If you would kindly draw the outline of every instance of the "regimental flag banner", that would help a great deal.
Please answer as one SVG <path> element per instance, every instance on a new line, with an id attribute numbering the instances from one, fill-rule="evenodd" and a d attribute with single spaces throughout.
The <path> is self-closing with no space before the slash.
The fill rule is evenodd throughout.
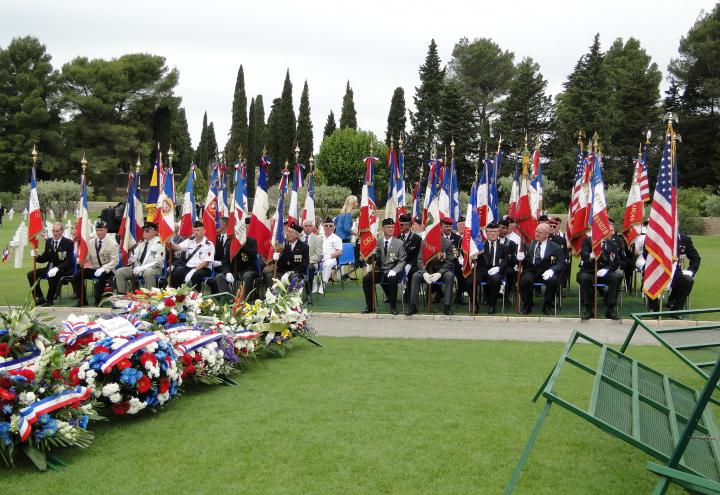
<path id="1" fill-rule="evenodd" d="M 391 141 L 391 145 L 388 151 L 387 157 L 388 169 L 388 189 L 384 214 L 384 218 L 391 218 L 395 221 L 397 214 L 397 197 L 395 187 L 395 183 L 397 179 L 397 154 Z"/>
<path id="2" fill-rule="evenodd" d="M 643 164 L 641 160 L 635 160 L 635 166 L 626 204 L 623 221 L 623 234 L 628 244 L 631 244 L 636 237 L 640 234 L 640 230 L 644 219 L 644 203 L 642 199 L 640 183 L 640 177 L 642 173 Z"/>
<path id="3" fill-rule="evenodd" d="M 508 216 L 515 219 L 517 214 L 517 205 L 519 198 L 519 177 L 518 164 L 515 159 L 513 181 L 510 194 L 508 209 Z"/>
<path id="4" fill-rule="evenodd" d="M 450 167 L 450 195 L 449 193 L 450 201 L 450 215 L 453 219 L 456 224 L 460 216 L 460 209 L 459 194 L 457 176 L 457 171 L 454 157 L 453 159 L 452 157 Z"/>
<path id="5" fill-rule="evenodd" d="M 230 259 L 234 259 L 247 240 L 247 231 L 245 221 L 248 213 L 246 207 L 247 202 L 245 196 L 247 172 L 244 160 L 236 166 L 236 184 L 234 196 L 232 203 L 228 226 L 228 230 L 231 234 L 230 255 Z"/>
<path id="6" fill-rule="evenodd" d="M 495 158 L 489 171 L 488 196 L 488 204 L 489 210 L 492 215 L 492 219 L 496 222 L 499 221 L 499 198 L 497 184 L 497 180 L 499 172 L 500 164 L 502 160 L 502 152 L 498 149 Z"/>
<path id="7" fill-rule="evenodd" d="M 442 160 L 436 159 L 431 165 L 431 174 L 429 177 L 429 190 L 427 191 L 425 200 L 427 205 L 426 212 L 426 225 L 424 242 L 422 244 L 422 254 L 423 266 L 425 266 L 440 254 L 442 246 L 441 223 L 442 213 L 440 207 L 440 192 L 438 189 L 438 183 L 434 179 L 442 168 Z"/>
<path id="8" fill-rule="evenodd" d="M 78 208 L 80 215 L 77 220 L 75 234 L 77 241 L 78 264 L 83 267 L 88 257 L 88 250 L 91 234 L 91 228 L 88 210 L 87 189 L 85 175 L 82 173 L 81 180 L 81 194 Z"/>
<path id="9" fill-rule="evenodd" d="M 218 197 L 218 212 L 216 226 L 219 226 L 219 217 L 228 217 L 229 213 L 227 191 L 226 164 L 222 162 L 218 162 L 216 165 L 218 170 L 218 185 L 217 189 Z"/>
<path id="10" fill-rule="evenodd" d="M 196 173 L 195 168 L 197 167 L 193 163 L 190 168 L 185 188 L 183 199 L 182 213 L 180 225 L 179 235 L 185 238 L 189 238 L 192 234 L 192 226 L 196 219 L 194 183 Z"/>
<path id="11" fill-rule="evenodd" d="M 664 149 L 657 182 L 652 201 L 645 243 L 647 257 L 644 269 L 643 286 L 643 291 L 650 299 L 656 299 L 669 284 L 672 280 L 674 264 L 677 258 L 677 199 L 675 147 L 675 136 L 671 125 L 668 125 Z"/>
<path id="12" fill-rule="evenodd" d="M 128 176 L 127 199 L 119 230 L 119 234 L 121 238 L 120 245 L 123 264 L 127 267 L 129 258 L 129 253 L 132 249 L 142 238 L 142 225 L 143 217 L 142 204 L 139 194 L 139 170 L 136 173 L 130 172 Z"/>
<path id="13" fill-rule="evenodd" d="M 543 205 L 543 183 L 542 170 L 540 160 L 540 151 L 538 147 L 536 147 L 533 153 L 532 164 L 532 179 L 530 183 L 530 202 L 532 214 L 536 220 L 542 215 Z"/>
<path id="14" fill-rule="evenodd" d="M 219 221 L 218 210 L 218 201 L 219 171 L 216 163 L 212 171 L 207 195 L 206 197 L 202 220 L 205 228 L 205 234 L 208 240 L 215 244 L 217 239 L 217 225 Z"/>
<path id="15" fill-rule="evenodd" d="M 377 240 L 378 228 L 374 184 L 374 167 L 379 158 L 370 156 L 365 158 L 366 173 L 361 196 L 360 213 L 358 221 L 359 248 L 361 257 L 365 260 L 374 253 L 377 246 Z"/>
<path id="16" fill-rule="evenodd" d="M 394 195 L 395 193 L 395 201 L 397 205 L 395 220 L 394 234 L 397 238 L 400 234 L 399 217 L 407 212 L 406 194 L 406 190 L 404 174 L 404 156 L 403 149 L 399 148 L 397 164 L 397 174 L 395 180 Z"/>
<path id="17" fill-rule="evenodd" d="M 479 215 L 476 203 L 478 183 L 476 180 L 472 185 L 467 207 L 465 227 L 463 234 L 461 247 L 464 255 L 462 271 L 464 276 L 468 277 L 472 271 L 472 262 L 484 249 L 484 245 L 480 227 Z"/>
<path id="18" fill-rule="evenodd" d="M 439 210 L 441 218 L 452 218 L 451 204 L 452 192 L 452 176 L 449 164 L 441 168 L 442 172 L 441 181 L 441 188 L 439 192 Z"/>
<path id="19" fill-rule="evenodd" d="M 158 221 L 158 232 L 161 242 L 165 243 L 173 237 L 175 221 L 174 173 L 172 168 L 168 168 L 163 179 L 163 188 L 158 200 L 156 218 Z"/>
<path id="20" fill-rule="evenodd" d="M 589 221 L 589 206 L 588 202 L 589 192 L 589 168 L 590 160 L 584 156 L 581 144 L 579 143 L 575 178 L 572 189 L 566 229 L 566 235 L 570 243 L 575 254 L 579 253 L 588 229 Z"/>
<path id="21" fill-rule="evenodd" d="M 285 202 L 284 198 L 287 191 L 287 183 L 289 179 L 289 171 L 285 168 L 282 172 L 281 180 L 279 186 L 279 192 L 278 201 L 276 207 L 276 211 L 273 217 L 272 226 L 272 232 L 270 258 L 276 252 L 280 253 L 283 251 L 286 239 L 285 234 L 285 215 L 284 217 Z M 290 225 L 289 220 L 287 225 Z"/>
<path id="22" fill-rule="evenodd" d="M 271 228 L 270 221 L 268 217 L 269 201 L 267 190 L 267 169 L 271 164 L 271 160 L 267 155 L 263 155 L 260 162 L 258 178 L 253 205 L 251 220 L 248 231 L 248 236 L 256 239 L 258 246 L 258 253 L 267 260 L 270 256 L 271 250 L 270 239 L 271 241 Z"/>
<path id="23" fill-rule="evenodd" d="M 315 213 L 314 190 L 314 170 L 310 170 L 307 179 L 306 193 L 302 217 L 303 222 L 307 219 L 313 220 L 313 224 L 315 224 L 316 213 Z"/>
<path id="24" fill-rule="evenodd" d="M 435 191 L 437 190 L 437 181 L 439 173 L 438 167 L 439 161 L 433 159 L 430 163 L 428 177 L 425 192 L 423 196 L 423 205 L 422 224 L 427 226 L 428 214 L 428 209 L 432 199 L 437 199 Z"/>
<path id="25" fill-rule="evenodd" d="M 483 170 L 478 182 L 476 189 L 476 196 L 475 201 L 479 219 L 479 224 L 481 229 L 486 228 L 487 224 L 493 221 L 492 213 L 489 202 L 489 170 L 491 161 L 486 158 L 483 162 Z"/>
<path id="26" fill-rule="evenodd" d="M 522 238 L 523 242 L 528 243 L 534 238 L 537 221 L 533 214 L 531 207 L 529 193 L 530 188 L 528 172 L 529 156 L 526 148 L 523 157 L 523 168 L 520 180 L 520 186 L 516 220 L 517 229 Z"/>
<path id="27" fill-rule="evenodd" d="M 39 239 L 42 233 L 43 227 L 42 212 L 40 208 L 37 190 L 35 165 L 32 166 L 30 175 L 28 209 L 28 242 L 36 250 L 38 249 Z"/>
<path id="28" fill-rule="evenodd" d="M 591 211 L 590 219 L 591 225 L 592 249 L 596 259 L 600 256 L 602 248 L 602 242 L 610 237 L 611 233 L 604 191 L 604 183 L 602 175 L 602 162 L 600 153 L 596 153 L 594 163 L 593 173 L 591 181 L 592 192 Z"/>
<path id="29" fill-rule="evenodd" d="M 302 171 L 305 167 L 299 163 L 296 163 L 294 167 L 292 188 L 290 198 L 288 212 L 288 224 L 300 223 L 299 207 L 298 202 L 298 192 L 303 188 L 303 178 Z"/>

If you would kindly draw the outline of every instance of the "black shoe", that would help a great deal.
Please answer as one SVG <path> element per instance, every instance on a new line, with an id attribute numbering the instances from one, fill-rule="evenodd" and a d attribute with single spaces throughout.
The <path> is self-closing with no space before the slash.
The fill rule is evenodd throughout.
<path id="1" fill-rule="evenodd" d="M 496 314 L 496 310 L 495 306 L 489 306 L 488 309 L 488 315 L 492 315 Z"/>
<path id="2" fill-rule="evenodd" d="M 439 292 L 436 292 L 433 297 L 433 303 L 439 303 L 443 298 L 443 294 Z"/>
<path id="3" fill-rule="evenodd" d="M 40 305 L 43 307 L 52 307 L 53 305 L 53 301 L 51 300 L 46 300 Z"/>
<path id="4" fill-rule="evenodd" d="M 453 314 L 452 310 L 452 306 L 448 305 L 445 305 L 443 311 L 444 315 L 451 315 Z"/>
<path id="5" fill-rule="evenodd" d="M 406 315 L 410 316 L 416 314 L 418 311 L 416 305 L 412 304 L 410 304 L 407 309 L 405 313 Z"/>
<path id="6" fill-rule="evenodd" d="M 47 301 L 43 298 L 36 298 L 35 301 L 35 305 L 38 306 L 43 306 L 46 302 Z"/>
<path id="7" fill-rule="evenodd" d="M 532 307 L 530 306 L 524 306 L 521 310 L 521 314 L 523 315 L 527 315 L 531 313 L 532 311 Z"/>
<path id="8" fill-rule="evenodd" d="M 390 312 L 391 312 L 392 315 L 398 315 L 398 312 L 396 307 L 392 307 Z"/>
<path id="9" fill-rule="evenodd" d="M 582 320 L 588 320 L 593 318 L 594 316 L 593 312 L 591 308 L 586 308 L 583 314 L 582 315 Z"/>
<path id="10" fill-rule="evenodd" d="M 389 303 L 389 300 L 386 296 L 383 300 L 383 303 Z"/>
<path id="11" fill-rule="evenodd" d="M 312 297 L 310 296 L 308 296 L 307 299 L 306 304 L 309 305 L 313 305 Z"/>
<path id="12" fill-rule="evenodd" d="M 613 320 L 618 320 L 619 318 L 617 313 L 614 307 L 610 306 L 611 307 L 608 307 L 605 314 L 606 318 Z"/>
<path id="13" fill-rule="evenodd" d="M 365 307 L 365 308 L 361 310 L 361 314 L 366 314 L 371 313 L 370 309 L 367 307 Z"/>
<path id="14" fill-rule="evenodd" d="M 544 315 L 553 315 L 554 313 L 553 309 L 551 307 L 545 306 L 544 306 L 542 311 Z"/>

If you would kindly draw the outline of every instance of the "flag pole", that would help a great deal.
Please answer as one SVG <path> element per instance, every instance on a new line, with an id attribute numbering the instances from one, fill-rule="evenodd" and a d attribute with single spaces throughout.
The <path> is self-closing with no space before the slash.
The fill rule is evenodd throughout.
<path id="1" fill-rule="evenodd" d="M 594 307 L 593 312 L 594 316 L 597 316 L 597 292 L 598 276 L 597 278 L 598 261 L 597 256 L 595 256 L 594 265 L 594 282 L 593 291 Z M 597 130 L 593 136 L 593 144 L 592 151 L 595 153 L 599 153 L 599 143 L 598 145 L 599 137 Z M 602 245 L 601 247 L 601 255 L 602 253 Z M 592 242 L 591 244 L 591 250 L 592 248 Z"/>
<path id="2" fill-rule="evenodd" d="M 171 176 L 174 183 L 173 160 L 174 152 L 170 143 L 167 154 L 169 163 L 169 168 Z M 172 249 L 168 249 L 168 262 L 172 267 L 173 259 L 173 253 Z M 176 199 L 174 197 L 172 202 L 174 208 Z M 175 195 L 174 186 L 173 182 L 173 194 Z M 173 233 L 176 225 L 173 225 Z M 173 220 L 174 218 L 174 212 L 173 213 Z"/>
<path id="3" fill-rule="evenodd" d="M 477 284 L 477 259 L 473 265 L 472 303 L 471 306 L 473 317 L 476 313 Z M 478 175 L 478 159 L 475 162 L 475 180 L 476 188 L 477 190 Z M 471 236 L 472 234 L 472 227 L 473 223 L 472 218 L 465 221 L 471 221 Z M 468 201 L 472 201 L 472 198 L 468 198 Z M 474 243 L 474 239 L 470 241 Z M 469 250 L 467 254 L 469 257 Z M 471 262 L 470 260 L 467 261 Z M 474 213 L 477 214 L 477 212 Z"/>
<path id="4" fill-rule="evenodd" d="M 36 258 L 37 254 L 37 249 L 35 249 L 35 256 L 33 258 L 33 288 L 32 290 L 34 296 L 35 292 L 35 287 L 37 283 L 37 275 L 36 271 L 37 267 L 37 263 Z M 33 170 L 32 168 L 31 174 L 35 175 L 36 164 L 37 160 L 37 155 L 38 155 L 35 144 L 33 148 L 31 153 L 33 165 Z M 29 226 L 29 219 L 28 224 Z"/>
<path id="5" fill-rule="evenodd" d="M 375 273 L 375 269 L 377 262 L 377 246 L 375 254 L 374 252 L 373 262 L 371 267 L 372 295 L 371 301 L 372 305 L 372 312 L 377 313 L 376 294 L 376 286 Z M 373 146 L 371 141 L 370 148 L 369 158 L 373 156 Z M 369 164 L 372 171 L 372 159 Z M 372 227 L 373 226 L 369 225 L 370 231 L 372 234 Z M 367 177 L 367 171 L 366 173 L 366 179 Z"/>
<path id="6" fill-rule="evenodd" d="M 79 306 L 82 306 L 82 304 L 85 299 L 85 289 L 84 268 L 82 265 L 80 268 L 80 293 Z M 86 189 L 85 177 L 87 165 L 87 161 L 84 153 L 81 162 L 82 171 L 81 180 L 81 187 Z M 82 242 L 82 232 L 84 221 L 81 216 L 80 229 L 81 229 L 80 236 L 80 242 Z M 81 205 L 80 213 L 83 215 L 85 214 Z M 81 203 L 82 201 L 82 189 L 81 191 Z"/>
<path id="7" fill-rule="evenodd" d="M 130 183 L 128 187 L 132 193 L 133 203 L 132 205 L 128 203 L 127 208 L 128 216 L 125 221 L 129 220 L 129 216 L 130 208 L 135 208 L 135 194 L 134 187 L 135 179 L 138 175 L 140 171 L 141 164 L 139 154 L 137 161 L 135 165 L 135 171 L 136 175 L 133 179 L 132 183 Z M 134 288 L 136 284 L 136 278 L 135 274 L 133 270 L 130 271 L 131 281 L 131 287 Z M 137 225 L 131 225 L 130 229 L 135 229 Z M 138 242 L 133 248 L 134 250 L 136 245 L 137 247 Z M 129 263 L 129 255 L 128 257 L 128 265 Z M 124 243 L 124 236 L 122 240 Z M 118 292 L 120 290 L 118 287 Z M 137 222 L 137 219 L 134 220 Z M 130 194 L 127 195 L 130 196 Z"/>

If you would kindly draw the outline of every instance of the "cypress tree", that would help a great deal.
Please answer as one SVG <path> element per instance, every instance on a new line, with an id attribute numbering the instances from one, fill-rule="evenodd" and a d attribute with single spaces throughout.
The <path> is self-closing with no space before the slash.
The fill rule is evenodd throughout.
<path id="1" fill-rule="evenodd" d="M 245 87 L 243 66 L 240 65 L 237 75 L 232 110 L 232 122 L 230 130 L 230 136 L 227 148 L 226 163 L 233 163 L 238 160 L 239 148 L 241 145 L 245 153 L 247 153 L 248 141 L 248 125 L 247 102 Z"/>
<path id="2" fill-rule="evenodd" d="M 208 156 L 208 162 L 210 162 L 218 157 L 218 153 L 219 149 L 217 142 L 214 127 L 214 125 L 211 121 L 208 126 L 207 138 L 208 150 L 207 148 Z"/>
<path id="3" fill-rule="evenodd" d="M 404 92 L 402 86 L 395 89 L 393 94 L 387 122 L 386 143 L 389 147 L 390 141 L 390 137 L 394 136 L 396 143 L 400 136 L 405 135 L 406 115 Z"/>
<path id="4" fill-rule="evenodd" d="M 478 133 L 474 117 L 475 105 L 463 93 L 460 84 L 451 80 L 446 82 L 441 95 L 441 105 L 440 118 L 438 126 L 438 137 L 442 151 L 446 150 L 450 154 L 452 140 L 456 143 L 455 153 L 459 184 L 460 189 L 468 190 L 474 178 L 474 169 L 468 156 L 476 153 L 478 145 L 477 139 Z"/>
<path id="5" fill-rule="evenodd" d="M 334 114 L 332 109 L 329 114 L 324 128 L 323 139 L 333 134 L 336 129 L 336 124 Z"/>
<path id="6" fill-rule="evenodd" d="M 263 148 L 266 144 L 266 134 L 265 115 L 262 95 L 257 95 L 254 101 L 254 107 L 252 115 L 252 119 L 254 130 L 254 138 L 252 147 L 249 147 L 248 156 L 248 184 L 255 184 L 255 170 L 260 161 Z"/>
<path id="7" fill-rule="evenodd" d="M 209 154 L 208 149 L 208 135 L 207 112 L 205 112 L 203 118 L 202 128 L 200 140 L 197 147 L 196 151 L 195 162 L 199 168 L 206 169 L 208 165 L 208 158 Z"/>
<path id="8" fill-rule="evenodd" d="M 415 88 L 416 93 L 414 99 L 416 111 L 409 116 L 413 129 L 409 137 L 407 157 L 422 156 L 424 160 L 429 158 L 432 144 L 436 137 L 440 113 L 440 102 L 441 94 L 444 83 L 444 71 L 440 67 L 440 60 L 434 38 L 430 43 L 424 64 L 419 67 L 420 86 Z"/>
<path id="9" fill-rule="evenodd" d="M 281 149 L 281 130 L 280 117 L 282 102 L 281 98 L 275 98 L 272 103 L 267 122 L 267 151 L 273 165 L 268 170 L 269 180 L 279 178 L 279 170 L 281 170 L 284 164 L 284 158 L 279 158 L 282 156 Z"/>
<path id="10" fill-rule="evenodd" d="M 164 157 L 166 157 L 170 142 L 171 134 L 171 109 L 166 105 L 161 105 L 156 108 L 152 115 L 152 142 L 154 145 L 149 156 L 150 163 L 154 163 L 156 157 L 157 143 L 160 143 L 160 149 Z"/>
<path id="11" fill-rule="evenodd" d="M 308 165 L 310 157 L 313 151 L 313 135 L 311 118 L 310 114 L 309 91 L 307 80 L 305 81 L 300 102 L 297 124 L 296 142 L 300 149 L 299 159 L 300 163 Z"/>
<path id="12" fill-rule="evenodd" d="M 346 92 L 343 98 L 343 102 L 339 124 L 340 129 L 351 128 L 357 130 L 357 125 L 356 112 L 354 104 L 354 93 L 350 85 L 348 79 L 346 86 Z"/>
<path id="13" fill-rule="evenodd" d="M 193 160 L 193 153 L 186 115 L 185 109 L 181 107 L 174 112 L 171 124 L 171 141 L 175 153 L 174 168 L 177 173 L 182 174 L 188 170 L 190 165 Z"/>
<path id="14" fill-rule="evenodd" d="M 273 123 L 273 140 L 274 150 L 271 156 L 274 166 L 270 168 L 268 175 L 271 182 L 279 182 L 280 172 L 283 168 L 286 160 L 290 164 L 294 162 L 296 119 L 293 106 L 292 91 L 292 85 L 288 69 L 286 73 L 282 94 L 277 109 L 277 117 Z M 270 145 L 271 141 L 269 136 L 268 141 Z"/>

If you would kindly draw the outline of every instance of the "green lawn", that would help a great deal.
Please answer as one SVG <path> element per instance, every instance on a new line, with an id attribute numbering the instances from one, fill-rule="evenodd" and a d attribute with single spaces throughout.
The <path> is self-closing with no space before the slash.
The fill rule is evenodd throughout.
<path id="1" fill-rule="evenodd" d="M 266 360 L 239 378 L 239 387 L 216 386 L 190 390 L 160 413 L 115 419 L 95 427 L 97 437 L 90 449 L 61 452 L 62 457 L 73 462 L 62 472 L 37 473 L 27 462 L 15 470 L 1 470 L 3 494 L 102 493 L 313 493 L 326 494 L 403 493 L 498 494 L 505 487 L 541 407 L 529 400 L 562 350 L 562 344 L 396 339 L 322 338 L 323 349 L 302 342 L 287 358 Z M 643 469 L 649 457 L 556 407 L 550 414 L 515 493 L 581 493 L 585 494 L 648 493 L 656 480 Z M 695 378 L 665 350 L 657 347 L 637 346 L 631 354 L 682 379 Z M 579 396 L 590 392 L 572 379 L 566 389 Z M 579 346 L 579 356 L 591 360 L 591 346 Z"/>

